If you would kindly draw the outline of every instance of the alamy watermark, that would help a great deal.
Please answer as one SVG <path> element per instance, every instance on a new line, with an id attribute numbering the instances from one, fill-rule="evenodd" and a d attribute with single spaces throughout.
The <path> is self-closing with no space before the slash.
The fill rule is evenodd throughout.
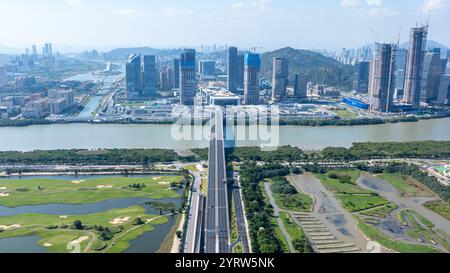
<path id="1" fill-rule="evenodd" d="M 224 130 L 223 134 L 224 140 L 227 146 L 260 146 L 262 150 L 269 151 L 276 150 L 280 145 L 280 110 L 278 106 L 260 106 L 244 107 L 240 106 L 214 107 L 210 107 L 196 106 L 192 107 L 182 106 L 175 106 L 172 111 L 172 118 L 176 120 L 172 128 L 171 134 L 174 141 L 202 142 L 210 140 L 211 132 L 211 117 L 223 117 L 223 125 Z"/>

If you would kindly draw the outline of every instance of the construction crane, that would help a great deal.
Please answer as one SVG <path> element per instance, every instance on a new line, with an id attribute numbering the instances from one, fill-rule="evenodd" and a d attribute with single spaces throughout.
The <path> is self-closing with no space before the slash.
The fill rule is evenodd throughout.
<path id="1" fill-rule="evenodd" d="M 374 30 L 372 26 L 370 29 L 374 39 L 375 43 L 379 43 L 379 39 L 376 35 Z"/>
<path id="2" fill-rule="evenodd" d="M 400 27 L 398 35 L 397 44 L 398 47 L 400 47 L 401 34 L 402 28 L 403 27 Z"/>
<path id="3" fill-rule="evenodd" d="M 255 52 L 259 49 L 263 49 L 263 47 L 253 47 L 251 48 L 253 53 L 257 53 Z"/>

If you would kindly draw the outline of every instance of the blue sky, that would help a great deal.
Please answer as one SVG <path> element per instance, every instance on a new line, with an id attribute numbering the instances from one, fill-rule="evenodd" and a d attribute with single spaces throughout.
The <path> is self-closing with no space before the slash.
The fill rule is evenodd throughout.
<path id="1" fill-rule="evenodd" d="M 34 43 L 40 44 L 48 40 L 65 49 L 69 44 L 75 48 L 130 46 L 172 47 L 199 46 L 203 44 L 231 44 L 246 48 L 256 46 L 268 50 L 288 46 L 299 48 L 317 49 L 324 48 L 334 49 L 344 47 L 351 48 L 374 42 L 372 27 L 378 40 L 389 42 L 396 41 L 401 27 L 402 41 L 406 41 L 410 27 L 430 17 L 430 38 L 450 46 L 450 37 L 448 27 L 450 23 L 450 0 L 246 0 L 107 0 L 0 0 L 0 45 L 14 47 L 24 47 Z"/>

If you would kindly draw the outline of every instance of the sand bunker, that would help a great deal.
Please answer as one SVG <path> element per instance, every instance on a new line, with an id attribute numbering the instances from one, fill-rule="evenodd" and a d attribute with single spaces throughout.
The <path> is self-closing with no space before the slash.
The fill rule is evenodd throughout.
<path id="1" fill-rule="evenodd" d="M 18 224 L 14 224 L 12 225 L 7 226 L 5 225 L 0 225 L 0 229 L 7 230 L 20 228 L 22 226 Z"/>
<path id="2" fill-rule="evenodd" d="M 48 248 L 53 246 L 52 245 L 51 243 L 50 243 L 44 243 L 43 246 Z"/>
<path id="3" fill-rule="evenodd" d="M 6 197 L 10 196 L 10 193 L 0 193 L 0 197 Z"/>
<path id="4" fill-rule="evenodd" d="M 74 245 L 79 244 L 80 244 L 85 241 L 89 239 L 89 237 L 87 236 L 83 236 L 75 240 L 70 242 L 70 244 Z"/>
<path id="5" fill-rule="evenodd" d="M 158 180 L 162 178 L 163 177 L 157 177 L 153 178 L 153 180 Z"/>
<path id="6" fill-rule="evenodd" d="M 196 167 L 199 171 L 203 172 L 203 170 L 204 170 L 202 165 L 198 164 L 197 163 Z"/>
<path id="7" fill-rule="evenodd" d="M 100 185 L 96 187 L 100 189 L 105 188 L 113 188 L 113 185 Z"/>
<path id="8" fill-rule="evenodd" d="M 129 221 L 130 221 L 131 218 L 129 217 L 123 217 L 119 218 L 115 218 L 113 221 L 109 222 L 110 224 L 114 225 L 118 225 L 123 224 Z"/>
<path id="9" fill-rule="evenodd" d="M 0 190 L 7 190 L 7 187 L 0 187 Z"/>
<path id="10" fill-rule="evenodd" d="M 65 215 L 63 215 L 59 217 L 61 218 L 59 219 L 67 219 L 69 217 Z"/>
<path id="11" fill-rule="evenodd" d="M 160 182 L 157 184 L 164 185 L 170 185 L 170 182 Z"/>

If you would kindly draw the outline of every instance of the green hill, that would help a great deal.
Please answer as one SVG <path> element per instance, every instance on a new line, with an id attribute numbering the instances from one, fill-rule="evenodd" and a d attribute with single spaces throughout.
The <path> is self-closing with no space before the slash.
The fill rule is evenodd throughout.
<path id="1" fill-rule="evenodd" d="M 353 66 L 349 65 L 345 65 L 333 59 L 311 51 L 295 49 L 288 47 L 261 54 L 261 73 L 266 79 L 271 80 L 272 76 L 272 59 L 275 57 L 284 57 L 289 59 L 289 78 L 292 84 L 295 73 L 307 74 L 308 81 L 313 82 L 315 84 L 323 84 L 351 89 L 353 77 Z"/>

